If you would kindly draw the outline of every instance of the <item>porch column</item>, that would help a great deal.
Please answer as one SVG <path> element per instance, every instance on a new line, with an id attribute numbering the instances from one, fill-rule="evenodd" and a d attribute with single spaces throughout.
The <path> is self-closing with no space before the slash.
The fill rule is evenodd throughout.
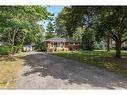
<path id="1" fill-rule="evenodd" d="M 65 42 L 63 42 L 63 47 L 65 52 Z"/>
<path id="2" fill-rule="evenodd" d="M 52 47 L 51 46 L 51 42 L 48 42 L 48 48 Z"/>
<path id="3" fill-rule="evenodd" d="M 55 49 L 54 44 L 54 42 L 52 42 L 53 47 L 52 45 L 53 48 L 53 53 L 54 51 L 54 47 Z"/>

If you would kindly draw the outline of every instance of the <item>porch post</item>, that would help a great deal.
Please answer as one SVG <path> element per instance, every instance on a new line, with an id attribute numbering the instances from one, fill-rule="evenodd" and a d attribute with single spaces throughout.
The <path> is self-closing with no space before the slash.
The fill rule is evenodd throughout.
<path id="1" fill-rule="evenodd" d="M 52 42 L 53 46 L 53 53 L 54 51 L 55 46 L 54 48 L 54 42 Z"/>
<path id="2" fill-rule="evenodd" d="M 63 47 L 65 52 L 65 42 L 63 42 Z"/>

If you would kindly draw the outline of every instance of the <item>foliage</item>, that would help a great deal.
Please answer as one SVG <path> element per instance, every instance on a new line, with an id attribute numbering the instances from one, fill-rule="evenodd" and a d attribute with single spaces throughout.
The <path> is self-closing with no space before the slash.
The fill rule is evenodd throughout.
<path id="1" fill-rule="evenodd" d="M 84 7 L 80 6 L 72 6 L 70 7 L 69 7 L 67 11 L 68 11 L 65 25 L 67 30 L 68 35 L 71 37 L 73 34 L 75 30 L 78 26 L 82 26 L 81 27 L 83 26 L 83 22 L 84 12 L 85 12 Z"/>
<path id="2" fill-rule="evenodd" d="M 65 24 L 66 22 L 67 14 L 66 16 L 67 12 L 67 8 L 65 6 L 60 13 L 58 15 L 55 20 L 55 31 L 57 34 L 57 36 L 66 38 L 67 36 L 67 32 Z"/>
<path id="3" fill-rule="evenodd" d="M 95 48 L 93 49 L 98 50 L 102 50 L 106 49 L 107 45 L 107 44 L 105 40 L 101 40 L 100 42 L 95 41 Z"/>
<path id="4" fill-rule="evenodd" d="M 50 13 L 48 13 L 46 8 L 41 6 L 1 6 L 0 9 L 0 32 L 2 35 L 2 40 L 5 42 L 12 44 L 14 46 L 27 44 L 31 44 L 36 43 L 37 39 L 38 41 L 38 36 L 35 35 L 38 35 L 40 32 L 39 25 L 37 23 L 38 21 L 42 21 L 48 19 L 48 15 L 49 17 Z"/>
<path id="5" fill-rule="evenodd" d="M 93 50 L 95 46 L 95 40 L 94 31 L 91 29 L 86 29 L 88 30 L 84 31 L 82 38 L 82 49 L 87 50 Z"/>
<path id="6" fill-rule="evenodd" d="M 43 42 L 39 42 L 35 44 L 34 47 L 35 50 L 41 52 L 42 51 L 46 51 L 46 49 L 43 44 Z"/>
<path id="7" fill-rule="evenodd" d="M 45 29 L 49 32 L 53 32 L 54 30 L 54 25 L 52 21 L 49 21 L 46 28 L 48 29 Z"/>
<path id="8" fill-rule="evenodd" d="M 85 27 L 91 26 L 91 22 L 94 22 L 95 20 L 95 18 L 92 18 L 92 14 L 93 15 L 95 11 L 98 7 L 83 6 L 71 6 L 67 7 L 64 7 L 63 12 L 61 15 L 62 15 L 61 18 L 63 18 L 64 21 L 63 21 L 65 25 L 67 32 L 70 37 L 72 37 L 73 34 L 77 27 L 79 27 L 79 26 L 83 28 L 83 27 L 87 28 Z"/>
<path id="9" fill-rule="evenodd" d="M 12 51 L 12 45 L 6 44 L 4 44 L 0 46 L 0 55 L 7 55 L 11 53 Z"/>
<path id="10" fill-rule="evenodd" d="M 46 33 L 45 38 L 46 39 L 55 37 L 56 35 L 54 31 L 54 26 L 55 28 L 53 21 L 53 19 L 49 21 L 46 28 L 47 31 L 44 33 Z"/>
<path id="11" fill-rule="evenodd" d="M 100 11 L 99 15 L 98 15 L 100 23 L 99 23 L 97 28 L 98 30 L 98 36 L 99 34 L 101 35 L 109 37 L 115 41 L 116 45 L 116 57 L 119 58 L 121 57 L 121 44 L 126 41 L 127 41 L 126 35 L 127 33 L 126 29 L 127 30 L 126 26 L 127 24 L 127 7 L 121 6 L 112 7 L 108 6 L 110 7 L 100 7 L 99 11 Z"/>
<path id="12" fill-rule="evenodd" d="M 46 32 L 45 38 L 47 39 L 51 38 L 56 37 L 56 36 L 55 32 Z"/>
<path id="13" fill-rule="evenodd" d="M 45 46 L 44 41 L 42 44 L 41 51 L 46 52 L 47 50 L 47 48 Z"/>
<path id="14" fill-rule="evenodd" d="M 63 19 L 60 21 L 64 22 L 63 25 L 67 31 L 67 35 L 69 35 L 69 37 L 72 37 L 77 27 L 81 26 L 81 27 L 85 29 L 90 28 L 96 31 L 96 40 L 100 40 L 103 36 L 103 39 L 107 40 L 108 51 L 109 49 L 109 40 L 106 39 L 110 39 L 109 38 L 114 40 L 116 44 L 116 57 L 119 58 L 121 57 L 121 44 L 126 41 L 127 41 L 127 33 L 126 29 L 127 21 L 127 7 L 125 6 L 113 6 L 115 7 L 109 6 L 93 6 L 95 7 L 87 6 L 71 6 L 67 7 L 63 7 L 65 8 L 63 9 L 60 17 Z"/>
<path id="15" fill-rule="evenodd" d="M 75 31 L 72 37 L 73 37 L 74 40 L 82 42 L 82 36 L 84 32 L 84 29 L 81 27 L 77 27 L 75 30 Z"/>
<path id="16" fill-rule="evenodd" d="M 86 37 L 88 33 L 87 33 L 83 35 L 83 33 L 86 29 L 90 27 L 93 31 L 96 26 L 93 26 L 96 24 L 94 24 L 96 20 L 94 19 L 97 19 L 92 17 L 92 16 L 97 8 L 98 7 L 82 6 L 67 6 L 66 8 L 65 6 L 58 16 L 56 20 L 58 30 L 59 34 L 62 34 L 62 37 L 66 37 L 67 39 L 68 35 L 70 39 L 71 37 L 73 40 L 77 40 L 81 42 L 84 49 L 86 49 L 87 46 L 87 50 L 89 47 L 91 51 L 94 46 L 93 43 L 94 43 L 92 39 L 92 41 L 88 40 L 90 41 L 84 40 L 88 38 Z M 90 34 L 94 34 L 93 32 Z M 91 37 L 92 38 L 94 35 L 91 36 Z M 86 43 L 88 43 L 87 45 L 86 47 Z M 89 32 L 91 32 L 90 30 Z M 85 41 L 87 42 L 84 42 Z"/>

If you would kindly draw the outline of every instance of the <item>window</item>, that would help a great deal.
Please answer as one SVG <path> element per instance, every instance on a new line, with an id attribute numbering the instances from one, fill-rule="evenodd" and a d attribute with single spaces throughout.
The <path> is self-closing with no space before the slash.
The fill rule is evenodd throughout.
<path id="1" fill-rule="evenodd" d="M 53 43 L 51 43 L 51 47 L 53 47 Z"/>

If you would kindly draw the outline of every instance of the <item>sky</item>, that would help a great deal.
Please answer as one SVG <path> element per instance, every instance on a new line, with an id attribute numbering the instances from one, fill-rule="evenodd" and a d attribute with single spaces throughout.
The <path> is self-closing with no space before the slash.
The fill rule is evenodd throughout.
<path id="1" fill-rule="evenodd" d="M 47 7 L 48 11 L 55 14 L 56 17 L 57 15 L 60 11 L 61 11 L 64 6 L 61 6 L 53 5 L 49 7 Z"/>
<path id="2" fill-rule="evenodd" d="M 61 10 L 62 10 L 64 6 L 50 5 L 52 6 L 47 6 L 47 10 L 51 13 L 54 13 L 54 17 L 56 17 Z M 48 21 L 45 21 L 43 24 L 43 25 L 46 30 L 46 27 L 48 23 Z"/>

